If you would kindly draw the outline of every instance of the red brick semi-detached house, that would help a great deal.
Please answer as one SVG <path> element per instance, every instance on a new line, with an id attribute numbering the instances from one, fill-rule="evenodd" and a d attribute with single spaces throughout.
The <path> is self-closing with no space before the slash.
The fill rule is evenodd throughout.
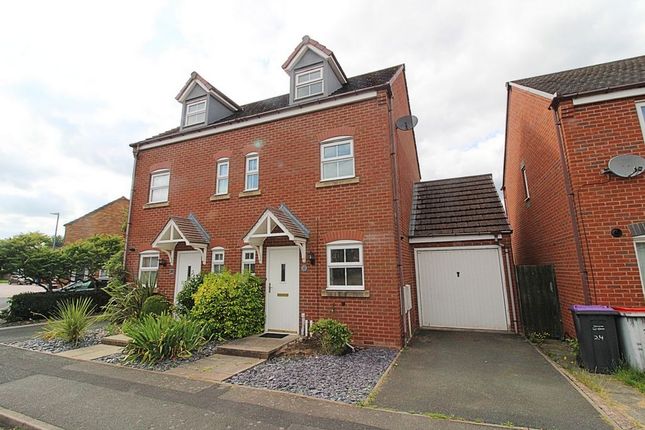
<path id="1" fill-rule="evenodd" d="M 645 56 L 633 58 L 510 82 L 508 87 L 507 121 L 504 178 L 504 194 L 510 221 L 514 229 L 513 246 L 517 265 L 550 265 L 554 267 L 562 319 L 566 335 L 575 335 L 569 307 L 578 303 L 632 306 L 644 306 L 643 280 L 645 273 L 645 177 L 642 173 L 642 158 L 645 154 Z"/>
<path id="2" fill-rule="evenodd" d="M 156 280 L 160 292 L 173 299 L 190 273 L 228 269 L 232 271 L 250 270 L 266 279 L 266 330 L 299 332 L 303 315 L 307 321 L 329 316 L 349 324 L 357 344 L 400 346 L 411 329 L 402 316 L 404 285 L 415 285 L 412 250 L 407 239 L 413 186 L 420 178 L 414 133 L 394 127 L 396 120 L 410 114 L 405 72 L 402 65 L 348 78 L 331 50 L 306 36 L 282 66 L 289 77 L 289 93 L 240 106 L 194 72 L 176 97 L 182 105 L 181 126 L 132 145 L 135 159 L 132 200 L 127 237 L 126 265 L 131 273 L 148 282 Z"/>
<path id="3" fill-rule="evenodd" d="M 65 229 L 64 243 L 69 244 L 81 239 L 85 239 L 98 234 L 124 235 L 123 227 L 126 219 L 129 204 L 129 200 L 125 197 L 121 197 L 63 225 Z"/>

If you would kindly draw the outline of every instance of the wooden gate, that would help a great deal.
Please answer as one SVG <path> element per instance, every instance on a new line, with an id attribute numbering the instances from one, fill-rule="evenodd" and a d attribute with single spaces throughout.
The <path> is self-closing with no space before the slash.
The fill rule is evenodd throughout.
<path id="1" fill-rule="evenodd" d="M 561 338 L 563 334 L 559 302 L 556 284 L 554 267 L 550 265 L 521 265 L 516 268 L 520 298 L 522 318 L 525 333 L 548 333 L 551 338 Z"/>

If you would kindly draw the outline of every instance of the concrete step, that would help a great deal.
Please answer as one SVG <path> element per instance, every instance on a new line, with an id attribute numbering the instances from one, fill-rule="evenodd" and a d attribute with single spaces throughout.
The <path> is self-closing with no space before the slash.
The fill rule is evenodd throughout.
<path id="1" fill-rule="evenodd" d="M 298 335 L 290 334 L 281 339 L 261 337 L 261 335 L 255 335 L 229 342 L 218 346 L 215 351 L 219 354 L 263 359 L 267 359 L 271 357 L 281 349 L 290 343 L 298 339 Z"/>
<path id="2" fill-rule="evenodd" d="M 221 382 L 237 374 L 266 361 L 262 359 L 218 354 L 214 354 L 210 356 L 168 370 L 164 373 L 186 377 L 192 379 L 213 382 Z"/>
<path id="3" fill-rule="evenodd" d="M 90 361 L 100 357 L 110 355 L 121 352 L 123 349 L 122 347 L 110 345 L 103 344 L 99 344 L 91 346 L 65 351 L 55 355 L 82 360 Z"/>
<path id="4" fill-rule="evenodd" d="M 107 336 L 103 338 L 102 337 L 101 343 L 106 345 L 110 345 L 122 347 L 128 346 L 127 345 L 131 339 L 127 336 L 123 334 L 119 334 L 117 335 Z"/>

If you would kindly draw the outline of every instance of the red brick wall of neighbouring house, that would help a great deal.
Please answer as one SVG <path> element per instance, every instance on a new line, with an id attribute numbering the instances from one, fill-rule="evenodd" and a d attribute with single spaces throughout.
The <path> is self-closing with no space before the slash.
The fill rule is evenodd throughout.
<path id="1" fill-rule="evenodd" d="M 122 197 L 64 225 L 65 231 L 64 243 L 69 244 L 81 239 L 85 239 L 98 234 L 105 234 L 124 235 L 123 226 L 126 219 L 129 202 L 128 198 Z"/>
<path id="2" fill-rule="evenodd" d="M 582 290 L 582 280 L 579 269 L 571 219 L 565 189 L 564 176 L 553 117 L 549 107 L 550 100 L 511 86 L 508 108 L 508 118 L 504 178 L 504 197 L 510 224 L 513 230 L 512 245 L 516 265 L 554 265 L 562 317 L 566 332 L 572 336 L 574 329 L 569 310 L 570 305 L 584 302 Z M 525 202 L 525 194 L 521 168 L 523 162 L 526 167 L 530 196 L 529 202 Z"/>
<path id="3" fill-rule="evenodd" d="M 171 216 L 186 216 L 192 212 L 212 237 L 209 247 L 221 246 L 225 248 L 225 265 L 233 271 L 240 271 L 242 239 L 267 207 L 276 207 L 283 202 L 311 230 L 306 249 L 315 253 L 316 263 L 300 274 L 300 310 L 309 319 L 328 317 L 346 322 L 355 334 L 354 341 L 358 344 L 400 346 L 402 341 L 399 303 L 399 281 L 397 275 L 392 184 L 391 179 L 389 133 L 386 93 L 383 89 L 374 99 L 173 144 L 139 151 L 136 167 L 128 243 L 127 267 L 135 276 L 138 270 L 140 252 L 151 249 L 151 243 Z M 364 252 L 364 282 L 371 297 L 324 297 L 320 294 L 326 287 L 326 243 L 340 239 L 362 240 Z M 320 141 L 330 137 L 350 135 L 354 138 L 355 170 L 359 183 L 320 188 L 315 186 L 320 179 Z M 161 166 L 171 169 L 169 206 L 143 209 L 147 201 L 150 173 Z M 259 152 L 261 196 L 239 197 L 244 187 L 244 158 L 248 152 Z M 230 158 L 229 200 L 209 201 L 214 192 L 216 160 L 222 157 Z M 158 284 L 161 291 L 171 298 L 174 288 L 174 268 L 169 265 L 160 268 Z M 265 277 L 264 260 L 256 265 L 256 274 Z M 210 270 L 211 255 L 209 251 L 203 271 Z M 265 246 L 286 244 L 274 240 L 265 242 Z"/>
<path id="4" fill-rule="evenodd" d="M 614 175 L 601 173 L 611 158 L 621 154 L 635 154 L 645 157 L 645 143 L 639 122 L 634 97 L 575 106 L 569 100 L 559 106 L 567 157 L 575 199 L 586 264 L 589 275 L 589 288 L 592 301 L 598 304 L 629 306 L 644 306 L 645 302 L 633 240 L 628 229 L 629 224 L 645 221 L 645 174 L 631 179 L 623 179 Z M 624 233 L 622 237 L 614 238 L 610 233 L 612 228 L 620 228 Z"/>
<path id="5" fill-rule="evenodd" d="M 502 254 L 502 259 L 504 282 L 506 289 L 506 295 L 507 301 L 506 306 L 508 310 L 509 320 L 511 324 L 510 330 L 519 332 L 523 331 L 520 312 L 519 294 L 516 283 L 515 266 L 512 249 L 512 240 L 510 234 L 502 234 L 501 240 L 489 240 L 461 241 L 430 243 L 416 243 L 412 245 L 413 255 L 416 249 L 431 248 L 466 247 L 467 246 L 488 246 L 492 245 L 500 247 Z M 419 308 L 415 298 L 414 310 Z"/>

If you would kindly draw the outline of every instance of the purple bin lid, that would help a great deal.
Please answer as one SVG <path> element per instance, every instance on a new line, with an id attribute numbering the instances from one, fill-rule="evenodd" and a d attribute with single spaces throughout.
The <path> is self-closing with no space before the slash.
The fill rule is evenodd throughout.
<path id="1" fill-rule="evenodd" d="M 615 310 L 608 306 L 602 305 L 573 305 L 569 308 L 575 313 L 591 313 L 618 314 Z"/>

